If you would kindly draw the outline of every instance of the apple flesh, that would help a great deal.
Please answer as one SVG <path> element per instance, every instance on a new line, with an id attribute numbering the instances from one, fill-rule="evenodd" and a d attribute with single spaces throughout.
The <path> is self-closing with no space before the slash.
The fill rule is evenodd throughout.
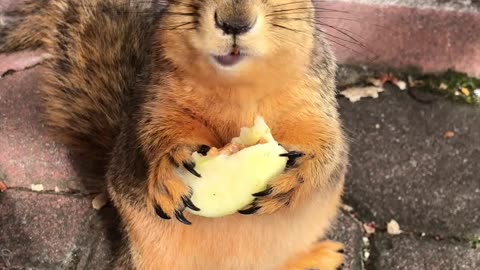
<path id="1" fill-rule="evenodd" d="M 240 132 L 240 136 L 232 139 L 231 143 L 220 149 L 212 148 L 206 156 L 200 154 L 196 152 L 192 154 L 192 160 L 196 163 L 195 170 L 202 176 L 199 178 L 184 170 L 179 171 L 180 177 L 194 190 L 191 200 L 201 211 L 194 211 L 187 208 L 190 213 L 200 216 L 213 218 L 233 214 L 253 202 L 254 198 L 252 194 L 265 190 L 272 179 L 284 171 L 288 159 L 278 155 L 288 152 L 278 144 L 272 136 L 269 128 L 262 117 L 256 117 L 254 126 L 250 128 L 243 127 Z"/>

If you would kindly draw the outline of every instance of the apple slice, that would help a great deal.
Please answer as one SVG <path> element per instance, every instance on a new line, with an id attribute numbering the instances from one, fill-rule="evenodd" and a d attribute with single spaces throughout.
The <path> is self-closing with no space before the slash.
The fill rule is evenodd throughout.
<path id="1" fill-rule="evenodd" d="M 253 194 L 265 190 L 270 180 L 283 172 L 288 159 L 279 155 L 288 152 L 278 144 L 272 136 L 269 128 L 262 117 L 256 117 L 254 126 L 250 128 L 243 127 L 240 132 L 240 136 L 232 139 L 231 143 L 220 149 L 212 148 L 206 157 L 196 152 L 192 154 L 192 158 L 196 165 L 194 169 L 202 175 L 201 179 L 184 170 L 178 171 L 181 177 L 193 190 L 192 201 L 201 211 L 193 211 L 187 208 L 190 213 L 206 217 L 220 217 L 232 214 L 252 203 L 254 199 Z"/>

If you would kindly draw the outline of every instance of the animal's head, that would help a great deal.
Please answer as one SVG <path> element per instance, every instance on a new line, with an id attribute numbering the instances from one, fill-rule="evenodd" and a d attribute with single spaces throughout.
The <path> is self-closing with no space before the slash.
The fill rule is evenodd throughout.
<path id="1" fill-rule="evenodd" d="M 276 69 L 281 70 L 287 66 L 305 63 L 310 59 L 315 37 L 315 10 L 311 0 L 170 0 L 162 20 L 159 26 L 160 43 L 163 48 L 163 53 L 179 68 L 200 75 L 233 80 L 247 79 L 253 75 L 261 75 L 266 70 Z"/>

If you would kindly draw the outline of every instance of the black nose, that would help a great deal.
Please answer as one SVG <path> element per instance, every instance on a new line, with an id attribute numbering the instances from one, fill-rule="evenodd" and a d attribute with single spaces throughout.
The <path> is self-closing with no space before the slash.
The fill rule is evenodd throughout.
<path id="1" fill-rule="evenodd" d="M 222 20 L 219 19 L 217 13 L 214 14 L 215 18 L 215 21 L 216 27 L 222 29 L 225 34 L 230 35 L 239 35 L 243 34 L 247 32 L 253 27 L 254 23 L 251 23 L 248 19 L 236 18 Z"/>

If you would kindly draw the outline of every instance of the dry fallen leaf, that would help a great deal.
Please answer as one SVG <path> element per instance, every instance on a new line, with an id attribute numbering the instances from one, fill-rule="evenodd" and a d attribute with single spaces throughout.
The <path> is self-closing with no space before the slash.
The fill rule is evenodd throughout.
<path id="1" fill-rule="evenodd" d="M 401 90 L 406 90 L 407 88 L 407 83 L 403 81 L 398 81 L 396 85 L 397 85 L 397 87 Z"/>
<path id="2" fill-rule="evenodd" d="M 455 135 L 456 134 L 452 131 L 448 131 L 444 133 L 444 138 L 446 139 L 450 139 L 454 137 Z"/>
<path id="3" fill-rule="evenodd" d="M 0 181 L 0 192 L 5 192 L 8 188 L 6 184 L 2 181 Z"/>
<path id="4" fill-rule="evenodd" d="M 349 212 L 353 212 L 354 209 L 352 209 L 354 208 L 346 204 L 343 204 L 342 207 L 344 211 Z"/>
<path id="5" fill-rule="evenodd" d="M 364 260 L 367 261 L 368 260 L 370 256 L 370 252 L 366 250 L 364 252 Z"/>
<path id="6" fill-rule="evenodd" d="M 367 97 L 371 97 L 375 99 L 379 97 L 378 93 L 382 92 L 385 90 L 381 87 L 372 86 L 368 87 L 355 87 L 349 88 L 339 93 L 342 95 L 346 97 L 353 103 L 358 101 L 362 98 Z"/>
<path id="7" fill-rule="evenodd" d="M 411 87 L 415 87 L 419 85 L 423 84 L 423 81 L 417 80 L 413 80 L 415 79 L 411 76 L 408 76 L 408 86 Z"/>
<path id="8" fill-rule="evenodd" d="M 373 78 L 368 78 L 367 81 L 368 82 L 375 86 L 379 87 L 383 86 L 383 82 L 381 80 Z"/>
<path id="9" fill-rule="evenodd" d="M 466 96 L 470 96 L 470 92 L 469 89 L 465 88 L 461 88 L 462 95 L 463 94 Z"/>
<path id="10" fill-rule="evenodd" d="M 44 189 L 43 184 L 31 184 L 31 190 L 33 191 L 37 191 L 37 192 L 45 190 Z"/>
<path id="11" fill-rule="evenodd" d="M 103 208 L 108 202 L 108 198 L 107 194 L 103 193 L 99 194 L 92 200 L 92 205 L 94 209 L 99 210 Z"/>
<path id="12" fill-rule="evenodd" d="M 439 87 L 440 90 L 447 90 L 448 89 L 448 85 L 442 82 Z"/>
<path id="13" fill-rule="evenodd" d="M 364 222 L 363 227 L 365 231 L 368 235 L 374 234 L 376 230 L 376 227 L 374 223 L 365 223 Z"/>
<path id="14" fill-rule="evenodd" d="M 380 81 L 382 86 L 387 82 L 389 82 L 395 85 L 401 90 L 406 90 L 407 88 L 407 83 L 404 81 L 397 79 L 394 75 L 390 74 L 385 74 L 380 77 L 379 80 Z M 412 83 L 414 82 L 409 81 Z"/>
<path id="15" fill-rule="evenodd" d="M 398 222 L 392 219 L 387 225 L 387 230 L 388 234 L 393 235 L 398 235 L 402 233 L 401 229 L 400 231 L 400 227 L 398 223 Z"/>

